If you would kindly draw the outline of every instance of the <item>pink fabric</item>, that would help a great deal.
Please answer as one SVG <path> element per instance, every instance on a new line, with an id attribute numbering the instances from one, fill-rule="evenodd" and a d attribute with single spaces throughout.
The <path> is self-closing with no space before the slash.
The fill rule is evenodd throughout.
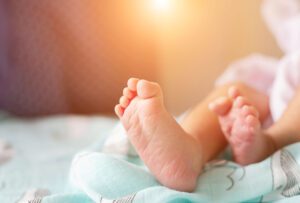
<path id="1" fill-rule="evenodd" d="M 299 50 L 300 46 L 300 0 L 264 0 L 262 7 L 262 14 L 266 23 L 270 30 L 273 34 L 280 48 L 286 53 L 293 52 Z"/>
<path id="2" fill-rule="evenodd" d="M 280 62 L 279 66 L 274 83 L 273 84 L 270 98 L 270 102 L 271 112 L 272 116 L 275 121 L 281 117 L 285 110 L 288 104 L 294 96 L 300 84 L 300 52 L 296 52 L 285 56 Z"/>
<path id="3" fill-rule="evenodd" d="M 239 81 L 243 82 L 252 87 L 270 96 L 271 89 L 276 75 L 276 71 L 278 66 L 279 60 L 274 58 L 265 56 L 258 54 L 254 54 L 247 57 L 239 60 L 231 64 L 221 77 L 216 81 L 216 85 L 219 85 L 231 82 L 232 81 Z"/>

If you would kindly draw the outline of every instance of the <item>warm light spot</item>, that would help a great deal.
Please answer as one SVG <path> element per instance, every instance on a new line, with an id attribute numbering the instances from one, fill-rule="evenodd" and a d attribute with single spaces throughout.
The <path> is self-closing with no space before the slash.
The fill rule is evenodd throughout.
<path id="1" fill-rule="evenodd" d="M 153 0 L 154 2 L 154 8 L 159 11 L 164 11 L 169 10 L 170 6 L 170 0 Z"/>

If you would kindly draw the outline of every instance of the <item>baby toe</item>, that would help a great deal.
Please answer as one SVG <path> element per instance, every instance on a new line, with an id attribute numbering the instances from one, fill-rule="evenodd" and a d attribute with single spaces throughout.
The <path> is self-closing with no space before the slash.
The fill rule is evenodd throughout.
<path id="1" fill-rule="evenodd" d="M 130 78 L 127 83 L 128 88 L 132 91 L 137 91 L 137 84 L 139 80 L 138 78 Z"/>
<path id="2" fill-rule="evenodd" d="M 259 129 L 260 129 L 261 125 L 258 119 L 253 116 L 248 116 L 246 120 L 246 121 L 248 125 L 248 131 L 249 133 L 254 135 L 255 134 L 256 134 Z"/>
<path id="3" fill-rule="evenodd" d="M 252 115 L 248 115 L 246 118 L 246 123 L 247 123 L 249 127 L 254 127 L 254 128 L 260 125 L 260 123 L 258 119 L 256 119 L 258 118 Z"/>
<path id="4" fill-rule="evenodd" d="M 127 87 L 123 89 L 123 95 L 129 99 L 133 99 L 135 95 L 136 94 Z"/>
<path id="5" fill-rule="evenodd" d="M 119 105 L 120 103 L 121 107 L 126 108 L 129 104 L 130 102 L 128 98 L 124 96 L 122 96 L 119 101 Z"/>
<path id="6" fill-rule="evenodd" d="M 238 96 L 234 101 L 233 105 L 235 106 L 233 107 L 240 108 L 241 108 L 246 105 L 249 105 L 249 101 L 244 97 L 242 96 Z"/>
<path id="7" fill-rule="evenodd" d="M 242 108 L 242 115 L 246 117 L 246 116 L 251 115 L 257 118 L 259 117 L 259 114 L 256 108 L 252 106 L 246 105 L 245 104 Z"/>
<path id="8" fill-rule="evenodd" d="M 209 104 L 209 109 L 219 115 L 222 116 L 227 114 L 231 107 L 231 103 L 232 104 L 229 98 L 225 97 L 222 97 L 218 98 Z"/>
<path id="9" fill-rule="evenodd" d="M 124 113 L 124 109 L 122 108 L 120 104 L 119 104 L 115 106 L 115 111 L 116 115 L 120 118 L 122 117 Z"/>
<path id="10" fill-rule="evenodd" d="M 150 98 L 152 97 L 161 96 L 162 94 L 161 89 L 159 85 L 159 84 L 145 80 L 140 80 L 137 85 L 137 92 L 138 96 L 144 99 Z"/>
<path id="11" fill-rule="evenodd" d="M 240 92 L 238 88 L 235 86 L 233 86 L 228 89 L 228 94 L 229 98 L 234 99 L 236 99 L 239 95 L 240 97 Z"/>

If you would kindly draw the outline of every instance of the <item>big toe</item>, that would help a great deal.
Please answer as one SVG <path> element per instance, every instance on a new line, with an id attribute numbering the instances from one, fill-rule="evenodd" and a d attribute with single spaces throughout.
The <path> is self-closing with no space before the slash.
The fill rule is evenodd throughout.
<path id="1" fill-rule="evenodd" d="M 240 108 L 241 108 L 246 105 L 251 105 L 250 101 L 246 98 L 242 96 L 239 96 L 234 100 L 233 105 L 234 107 L 239 109 Z"/>
<path id="2" fill-rule="evenodd" d="M 135 92 L 136 90 L 137 92 L 137 84 L 139 80 L 138 78 L 130 78 L 127 83 L 127 85 L 129 89 L 130 90 Z"/>
<path id="3" fill-rule="evenodd" d="M 228 90 L 228 95 L 231 99 L 235 99 L 239 96 L 241 96 L 241 94 L 239 90 L 236 86 L 231 86 Z"/>
<path id="4" fill-rule="evenodd" d="M 225 97 L 221 97 L 217 99 L 210 103 L 209 106 L 210 110 L 211 110 L 217 114 L 221 116 L 226 115 L 231 108 L 232 104 L 232 103 L 229 98 Z"/>
<path id="5" fill-rule="evenodd" d="M 248 115 L 246 118 L 246 123 L 250 126 L 248 127 L 252 127 L 255 128 L 260 127 L 260 123 L 257 117 L 256 117 L 252 115 Z"/>
<path id="6" fill-rule="evenodd" d="M 137 84 L 137 92 L 138 96 L 144 99 L 146 99 L 154 97 L 160 96 L 162 95 L 160 86 L 156 83 L 155 82 L 151 82 L 144 80 L 139 80 Z"/>

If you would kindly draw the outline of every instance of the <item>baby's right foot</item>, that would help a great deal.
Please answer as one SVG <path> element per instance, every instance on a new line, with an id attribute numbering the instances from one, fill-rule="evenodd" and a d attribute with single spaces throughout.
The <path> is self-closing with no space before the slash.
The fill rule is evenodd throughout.
<path id="1" fill-rule="evenodd" d="M 219 98 L 210 104 L 209 108 L 218 115 L 221 128 L 232 149 L 234 157 L 236 162 L 240 164 L 245 165 L 257 162 L 262 160 L 268 156 L 269 152 L 268 148 L 272 146 L 270 138 L 262 133 L 261 126 L 259 119 L 259 114 L 257 110 L 245 97 L 241 96 L 237 88 L 233 87 L 228 91 L 228 97 Z"/>

